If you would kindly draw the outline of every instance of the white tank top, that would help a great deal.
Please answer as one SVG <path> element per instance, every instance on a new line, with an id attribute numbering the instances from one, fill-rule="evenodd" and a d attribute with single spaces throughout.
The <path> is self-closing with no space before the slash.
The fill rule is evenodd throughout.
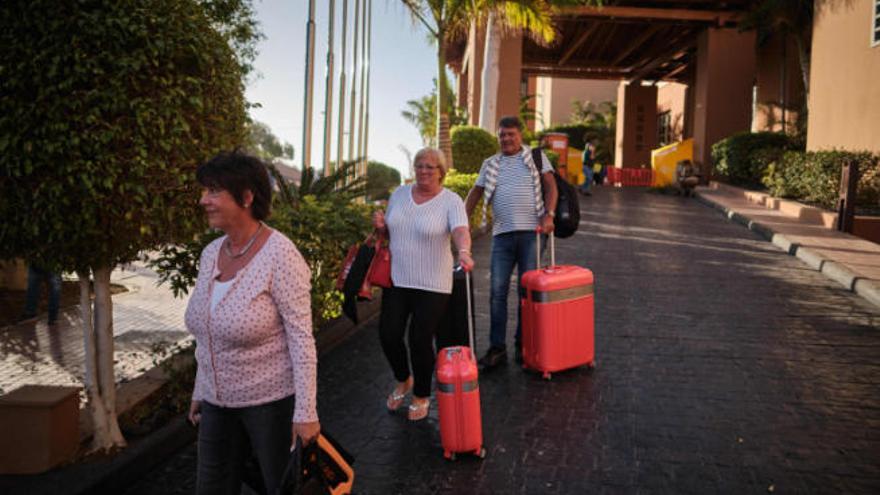
<path id="1" fill-rule="evenodd" d="M 213 287 L 211 305 L 211 313 L 213 313 L 216 307 L 219 302 L 229 290 L 236 278 L 233 278 L 228 281 L 222 282 L 214 280 Z"/>

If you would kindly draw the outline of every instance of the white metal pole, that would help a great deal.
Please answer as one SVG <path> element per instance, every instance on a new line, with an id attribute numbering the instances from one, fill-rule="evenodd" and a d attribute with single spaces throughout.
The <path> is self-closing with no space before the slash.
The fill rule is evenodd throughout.
<path id="1" fill-rule="evenodd" d="M 368 151 L 369 145 L 368 141 L 369 135 L 369 113 L 370 91 L 371 50 L 372 14 L 372 0 L 365 0 L 368 2 L 366 60 L 366 88 L 364 96 L 366 100 L 365 106 L 363 136 L 364 134 L 362 155 L 364 162 L 363 172 L 366 176 L 368 167 Z"/>
<path id="2" fill-rule="evenodd" d="M 350 106 L 350 120 L 348 151 L 348 160 L 352 162 L 355 158 L 355 143 L 354 139 L 357 126 L 356 119 L 356 92 L 359 63 L 359 56 L 358 49 L 360 22 L 360 0 L 355 0 L 354 38 L 354 46 L 352 54 L 353 64 Z"/>
<path id="3" fill-rule="evenodd" d="M 335 0 L 329 0 L 328 33 L 328 42 L 326 68 L 325 91 L 324 128 L 323 167 L 323 175 L 328 175 L 331 170 L 331 161 L 330 152 L 332 137 L 332 125 L 333 117 L 332 113 L 333 101 L 332 101 L 334 70 L 334 36 L 335 14 Z"/>
<path id="4" fill-rule="evenodd" d="M 340 69 L 339 117 L 337 139 L 337 146 L 336 169 L 341 169 L 343 162 L 343 153 L 344 131 L 345 119 L 346 63 L 347 44 L 348 0 L 343 0 L 342 9 L 343 9 L 342 18 L 342 32 L 341 47 L 342 59 Z"/>
<path id="5" fill-rule="evenodd" d="M 309 0 L 309 15 L 307 23 L 306 65 L 304 90 L 305 98 L 303 124 L 303 176 L 308 173 L 311 174 L 311 131 L 313 99 L 314 54 L 315 22 L 315 0 Z"/>
<path id="6" fill-rule="evenodd" d="M 362 19 L 361 36 L 361 65 L 360 88 L 358 118 L 358 143 L 357 147 L 358 153 L 358 164 L 357 168 L 359 178 L 365 174 L 365 163 L 363 155 L 364 121 L 365 88 L 366 76 L 366 70 L 368 63 L 366 56 L 367 6 L 367 0 L 362 0 L 362 10 L 361 15 Z"/>

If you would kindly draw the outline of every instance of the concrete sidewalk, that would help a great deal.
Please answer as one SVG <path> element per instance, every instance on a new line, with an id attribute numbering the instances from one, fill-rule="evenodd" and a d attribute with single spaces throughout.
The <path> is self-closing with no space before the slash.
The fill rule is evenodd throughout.
<path id="1" fill-rule="evenodd" d="M 708 204 L 722 211 L 730 219 L 746 226 L 788 253 L 799 258 L 810 266 L 876 305 L 880 306 L 880 245 L 833 229 L 837 215 L 794 202 L 770 197 L 766 194 L 741 189 L 713 182 L 708 187 L 697 187 L 698 197 Z"/>
<path id="2" fill-rule="evenodd" d="M 115 376 L 118 384 L 126 383 L 140 376 L 153 367 L 153 346 L 157 344 L 173 345 L 183 343 L 191 338 L 185 328 L 183 319 L 187 298 L 175 298 L 168 286 L 157 286 L 158 276 L 143 265 L 133 264 L 112 273 L 111 283 L 123 285 L 129 290 L 113 296 Z M 62 308 L 57 326 L 53 329 L 47 326 L 44 314 L 39 321 L 13 325 L 0 329 L 0 394 L 7 393 L 23 385 L 83 385 L 84 369 L 84 352 L 82 322 L 78 306 Z M 81 394 L 84 403 L 85 395 Z"/>

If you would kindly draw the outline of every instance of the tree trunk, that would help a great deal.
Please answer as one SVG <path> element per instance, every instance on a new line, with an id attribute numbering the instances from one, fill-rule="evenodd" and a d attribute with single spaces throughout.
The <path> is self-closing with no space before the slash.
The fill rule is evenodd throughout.
<path id="1" fill-rule="evenodd" d="M 94 430 L 92 450 L 108 451 L 115 447 L 124 447 L 126 443 L 119 428 L 116 415 L 116 406 L 112 320 L 112 303 L 110 293 L 110 267 L 94 268 L 95 282 L 95 295 L 94 312 L 91 303 L 88 271 L 77 271 L 80 282 L 80 304 L 82 316 L 85 354 L 85 375 L 84 379 Z"/>
<path id="2" fill-rule="evenodd" d="M 437 103 L 437 140 L 440 151 L 444 154 L 449 169 L 454 168 L 451 146 L 449 123 L 449 116 L 447 112 L 448 103 L 445 89 L 447 85 L 445 65 L 446 65 L 445 30 L 438 30 L 437 40 L 438 46 L 438 80 Z"/>
<path id="3" fill-rule="evenodd" d="M 494 135 L 497 117 L 497 97 L 500 71 L 499 64 L 501 37 L 500 23 L 496 20 L 496 16 L 494 12 L 489 14 L 486 27 L 485 44 L 481 81 L 482 95 L 478 126 Z"/>

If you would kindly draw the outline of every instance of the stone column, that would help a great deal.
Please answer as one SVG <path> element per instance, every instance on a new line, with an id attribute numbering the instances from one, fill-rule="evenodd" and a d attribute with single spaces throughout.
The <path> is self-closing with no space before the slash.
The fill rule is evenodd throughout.
<path id="1" fill-rule="evenodd" d="M 694 157 L 707 171 L 711 165 L 711 146 L 728 135 L 751 130 L 753 92 L 756 70 L 755 53 L 755 35 L 753 31 L 740 32 L 735 29 L 707 28 L 698 38 L 694 98 Z"/>
<path id="2" fill-rule="evenodd" d="M 626 167 L 650 167 L 652 150 L 657 147 L 657 86 L 642 86 L 640 82 L 629 84 L 622 81 L 618 88 L 615 166 L 619 168 Z"/>

